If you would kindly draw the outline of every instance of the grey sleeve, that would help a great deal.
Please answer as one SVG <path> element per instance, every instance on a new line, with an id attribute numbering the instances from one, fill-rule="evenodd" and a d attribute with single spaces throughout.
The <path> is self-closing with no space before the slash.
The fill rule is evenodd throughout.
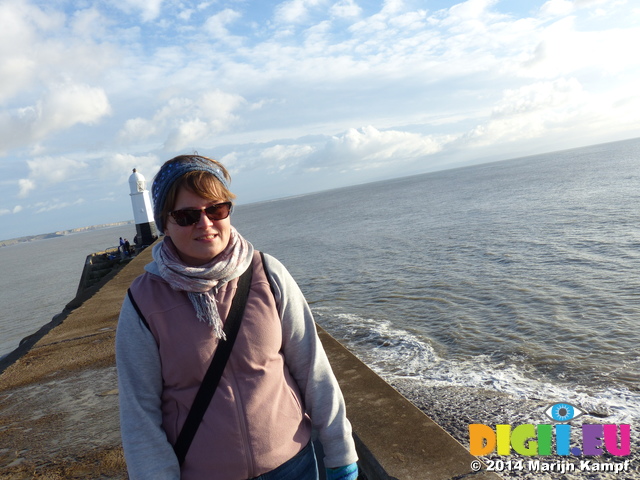
<path id="1" fill-rule="evenodd" d="M 120 315 L 116 335 L 116 360 L 118 376 L 121 436 L 130 480 L 180 480 L 180 469 L 177 459 L 162 427 L 161 394 L 163 385 L 158 347 L 152 334 L 140 319 L 128 297 L 124 301 Z"/>
<path id="2" fill-rule="evenodd" d="M 307 412 L 311 419 L 313 426 L 318 432 L 325 454 L 325 466 L 329 468 L 344 466 L 356 462 L 357 456 L 353 439 L 351 425 L 347 418 L 343 396 L 316 331 L 313 315 L 298 285 L 283 265 L 277 259 L 265 254 L 265 265 L 271 280 L 282 323 L 285 361 L 303 396 Z"/>

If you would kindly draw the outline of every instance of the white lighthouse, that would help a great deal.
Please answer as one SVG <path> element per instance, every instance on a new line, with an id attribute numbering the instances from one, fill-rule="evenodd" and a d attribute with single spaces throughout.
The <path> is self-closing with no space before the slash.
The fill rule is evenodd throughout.
<path id="1" fill-rule="evenodd" d="M 149 192 L 146 188 L 146 181 L 143 175 L 134 168 L 132 174 L 129 178 L 130 194 L 134 215 L 134 219 L 136 226 L 136 245 L 140 247 L 148 246 L 155 241 L 158 237 L 157 229 L 154 221 L 153 210 L 150 199 Z"/>

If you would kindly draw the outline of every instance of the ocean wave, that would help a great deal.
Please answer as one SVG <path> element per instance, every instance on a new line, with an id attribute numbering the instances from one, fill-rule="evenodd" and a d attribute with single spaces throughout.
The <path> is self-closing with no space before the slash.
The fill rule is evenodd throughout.
<path id="1" fill-rule="evenodd" d="M 550 404 L 562 401 L 577 405 L 599 418 L 606 418 L 607 423 L 628 423 L 640 421 L 640 392 L 612 383 L 597 385 L 586 385 L 570 378 L 562 382 L 537 376 L 538 370 L 532 367 L 527 369 L 527 358 L 521 358 L 514 364 L 503 360 L 499 361 L 489 352 L 467 359 L 450 357 L 445 347 L 417 333 L 399 327 L 388 321 L 362 317 L 354 314 L 336 313 L 328 307 L 318 307 L 313 310 L 319 324 L 340 341 L 379 375 L 391 383 L 400 378 L 409 378 L 429 387 L 450 387 L 486 390 L 528 400 L 544 401 Z"/>

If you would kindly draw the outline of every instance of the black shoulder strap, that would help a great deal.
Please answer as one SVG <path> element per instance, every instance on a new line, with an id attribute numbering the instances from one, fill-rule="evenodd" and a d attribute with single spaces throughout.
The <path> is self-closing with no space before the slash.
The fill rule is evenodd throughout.
<path id="1" fill-rule="evenodd" d="M 272 282 L 271 278 L 270 273 L 267 268 L 265 261 L 264 253 L 261 251 L 259 251 L 261 258 L 262 263 L 266 278 L 267 278 L 273 297 L 275 298 L 275 291 Z"/>
<path id="2" fill-rule="evenodd" d="M 133 306 L 141 320 L 146 327 L 146 328 L 150 330 L 149 324 L 148 323 L 146 319 L 142 313 L 141 310 L 136 302 L 130 289 L 127 290 L 128 296 Z"/>
<path id="3" fill-rule="evenodd" d="M 186 420 L 175 444 L 174 450 L 181 466 L 184 462 L 187 452 L 213 396 L 222 375 L 236 338 L 244 311 L 250 287 L 253 268 L 252 263 L 239 279 L 236 291 L 224 327 L 226 341 L 220 340 L 211 363 L 206 373 L 192 405 Z"/>

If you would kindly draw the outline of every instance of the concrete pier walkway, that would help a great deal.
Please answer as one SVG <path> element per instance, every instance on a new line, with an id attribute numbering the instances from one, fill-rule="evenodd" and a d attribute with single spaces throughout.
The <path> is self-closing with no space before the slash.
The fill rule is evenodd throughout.
<path id="1" fill-rule="evenodd" d="M 126 468 L 120 442 L 117 381 L 114 346 L 115 333 L 119 311 L 128 286 L 150 260 L 151 250 L 147 249 L 134 259 L 96 293 L 42 338 L 26 353 L 0 375 L 0 479 L 127 479 Z M 361 469 L 368 480 L 396 478 L 400 480 L 499 479 L 485 470 L 474 472 L 470 465 L 476 459 L 462 446 L 325 332 L 320 329 L 320 335 L 345 396 L 348 415 L 353 425 L 361 459 Z"/>

